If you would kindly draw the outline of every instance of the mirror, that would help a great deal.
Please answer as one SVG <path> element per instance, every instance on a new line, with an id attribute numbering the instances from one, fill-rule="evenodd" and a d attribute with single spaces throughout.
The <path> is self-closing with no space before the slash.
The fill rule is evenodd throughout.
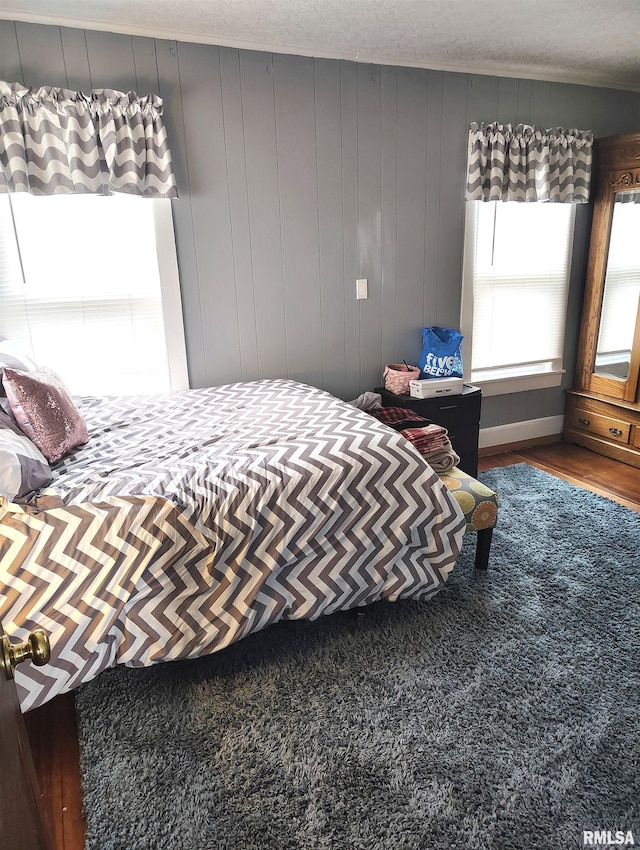
<path id="1" fill-rule="evenodd" d="M 640 190 L 630 190 L 615 193 L 612 224 L 604 286 L 603 302 L 595 361 L 594 373 L 623 381 L 628 379 L 634 335 L 640 299 L 640 242 L 638 238 L 640 231 Z"/>

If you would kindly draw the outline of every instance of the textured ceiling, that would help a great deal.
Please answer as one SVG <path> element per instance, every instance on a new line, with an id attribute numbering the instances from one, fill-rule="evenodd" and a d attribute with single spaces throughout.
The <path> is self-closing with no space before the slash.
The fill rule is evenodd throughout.
<path id="1" fill-rule="evenodd" d="M 640 50 L 637 43 L 640 26 L 640 0 L 0 0 L 0 18 L 65 25 L 305 55 L 516 77 L 564 81 L 640 91 Z"/>

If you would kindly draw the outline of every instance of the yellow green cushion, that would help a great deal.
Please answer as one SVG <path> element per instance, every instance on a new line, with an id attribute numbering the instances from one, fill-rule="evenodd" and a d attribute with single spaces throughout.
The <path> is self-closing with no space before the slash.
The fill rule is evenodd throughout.
<path id="1" fill-rule="evenodd" d="M 452 494 L 464 512 L 466 521 L 466 531 L 477 531 L 494 527 L 497 523 L 499 499 L 498 494 L 476 479 L 459 469 L 455 468 L 440 475 L 441 480 Z"/>

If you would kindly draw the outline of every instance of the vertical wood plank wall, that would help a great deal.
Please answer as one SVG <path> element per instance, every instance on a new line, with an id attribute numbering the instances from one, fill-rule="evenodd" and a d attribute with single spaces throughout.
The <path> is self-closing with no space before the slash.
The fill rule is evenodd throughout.
<path id="1" fill-rule="evenodd" d="M 32 85 L 54 85 L 85 89 L 105 87 L 161 94 L 180 195 L 173 205 L 191 385 L 195 387 L 266 377 L 287 376 L 314 384 L 348 399 L 379 384 L 384 363 L 418 358 L 422 325 L 459 326 L 464 219 L 464 189 L 467 134 L 470 121 L 522 122 L 593 130 L 597 136 L 640 130 L 640 94 L 572 85 L 315 59 L 0 20 L 0 79 Z M 563 413 L 563 387 L 484 399 L 483 427 Z M 571 385 L 590 222 L 588 209 L 578 208 L 566 337 L 564 389 Z M 355 301 L 355 279 L 369 279 L 369 299 Z"/>

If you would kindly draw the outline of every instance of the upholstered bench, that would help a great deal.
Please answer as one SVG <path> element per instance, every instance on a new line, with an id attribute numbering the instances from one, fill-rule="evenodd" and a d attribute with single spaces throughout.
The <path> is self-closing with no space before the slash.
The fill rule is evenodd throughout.
<path id="1" fill-rule="evenodd" d="M 483 570 L 487 569 L 491 544 L 493 529 L 497 523 L 499 498 L 498 494 L 476 479 L 456 467 L 449 471 L 439 475 L 442 481 L 455 498 L 465 514 L 466 524 L 465 532 L 477 532 L 475 567 Z"/>

